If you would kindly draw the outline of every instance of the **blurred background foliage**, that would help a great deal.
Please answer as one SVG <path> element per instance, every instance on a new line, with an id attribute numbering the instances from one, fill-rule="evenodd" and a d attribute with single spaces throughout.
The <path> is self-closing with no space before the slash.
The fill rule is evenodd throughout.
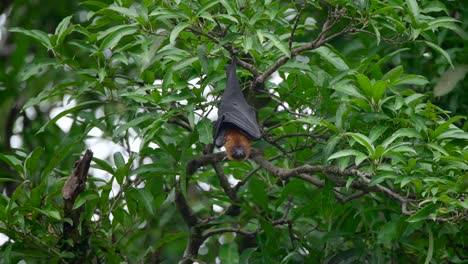
<path id="1" fill-rule="evenodd" d="M 463 1 L 341 1 L 224 1 L 119 1 L 3 1 L 0 6 L 0 114 L 0 188 L 0 231 L 4 238 L 0 251 L 4 263 L 80 262 L 129 263 L 174 263 L 180 261 L 235 263 L 462 263 L 467 260 L 466 231 L 468 169 L 468 93 L 467 8 Z M 264 138 L 254 144 L 276 168 L 305 168 L 303 173 L 282 177 L 257 161 L 209 163 L 188 175 L 185 168 L 191 160 L 212 153 L 212 122 L 216 117 L 216 105 L 225 85 L 225 67 L 233 53 L 239 54 L 238 72 L 248 99 L 257 109 Z M 61 190 L 75 163 L 87 147 L 94 151 L 94 157 L 86 189 L 75 202 L 75 208 L 81 209 L 80 233 L 85 242 L 63 241 L 64 210 Z M 184 197 L 192 213 L 200 219 L 197 224 L 189 224 L 177 198 Z M 219 182 L 226 178 L 235 192 L 234 196 Z M 305 165 L 332 168 L 308 171 Z M 188 252 L 195 244 L 195 255 Z M 195 239 L 200 232 L 203 241 Z"/>

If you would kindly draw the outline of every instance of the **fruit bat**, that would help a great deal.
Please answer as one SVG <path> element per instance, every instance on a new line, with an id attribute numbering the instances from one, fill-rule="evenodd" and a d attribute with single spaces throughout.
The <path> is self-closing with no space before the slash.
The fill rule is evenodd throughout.
<path id="1" fill-rule="evenodd" d="M 255 109 L 247 103 L 242 93 L 236 71 L 235 57 L 227 68 L 226 74 L 227 78 L 226 88 L 222 96 L 218 110 L 218 119 L 215 128 L 215 145 L 218 147 L 225 146 L 228 159 L 233 160 L 246 160 L 250 155 L 250 141 L 261 139 L 261 132 L 257 122 Z"/>

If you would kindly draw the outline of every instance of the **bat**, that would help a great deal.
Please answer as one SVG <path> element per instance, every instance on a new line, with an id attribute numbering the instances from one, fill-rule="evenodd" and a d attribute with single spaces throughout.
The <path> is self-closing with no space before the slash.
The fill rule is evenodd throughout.
<path id="1" fill-rule="evenodd" d="M 251 151 L 251 140 L 259 140 L 261 137 L 261 132 L 257 121 L 255 109 L 247 103 L 241 90 L 236 70 L 235 57 L 227 68 L 226 74 L 227 80 L 226 88 L 222 96 L 218 110 L 218 119 L 215 128 L 215 145 L 218 147 L 225 146 L 228 159 L 233 160 L 245 160 L 249 158 Z"/>

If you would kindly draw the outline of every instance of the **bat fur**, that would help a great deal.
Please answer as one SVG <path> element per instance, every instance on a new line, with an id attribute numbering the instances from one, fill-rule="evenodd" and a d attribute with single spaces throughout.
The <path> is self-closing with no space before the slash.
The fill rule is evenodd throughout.
<path id="1" fill-rule="evenodd" d="M 251 153 L 251 141 L 243 134 L 237 129 L 232 127 L 228 127 L 226 132 L 225 139 L 225 143 L 224 145 L 226 149 L 227 158 L 230 160 L 239 161 L 248 159 Z"/>

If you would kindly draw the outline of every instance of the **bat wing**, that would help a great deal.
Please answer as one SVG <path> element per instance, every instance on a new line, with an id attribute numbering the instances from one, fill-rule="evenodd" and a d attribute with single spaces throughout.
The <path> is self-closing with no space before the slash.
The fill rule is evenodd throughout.
<path id="1" fill-rule="evenodd" d="M 233 58 L 231 63 L 228 67 L 227 72 L 227 83 L 226 88 L 222 96 L 218 111 L 218 120 L 215 129 L 215 144 L 219 147 L 224 145 L 224 138 L 227 127 L 236 127 L 246 136 L 251 140 L 258 140 L 261 136 L 261 132 L 257 121 L 255 109 L 247 103 L 241 91 L 239 81 L 236 72 L 235 58 Z"/>

